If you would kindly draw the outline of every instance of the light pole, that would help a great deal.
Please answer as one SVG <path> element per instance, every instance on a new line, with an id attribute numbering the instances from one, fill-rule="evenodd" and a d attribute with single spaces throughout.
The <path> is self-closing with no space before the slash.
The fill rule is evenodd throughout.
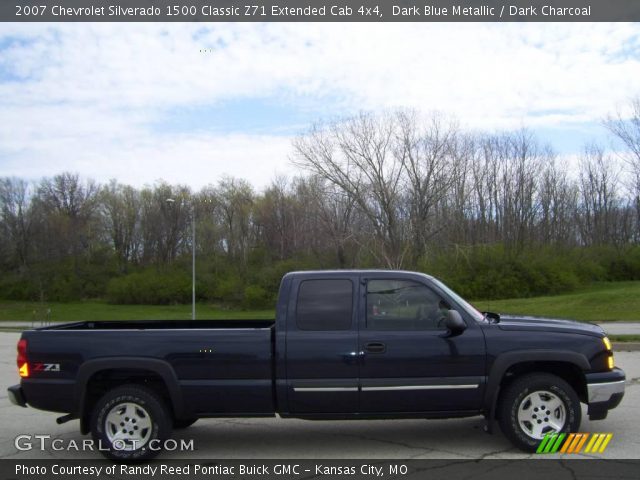
<path id="1" fill-rule="evenodd" d="M 191 208 L 192 238 L 192 314 L 191 319 L 194 320 L 196 319 L 196 292 L 195 288 L 196 272 L 196 243 L 195 210 L 195 206 L 192 200 L 190 203 Z M 169 198 L 165 201 L 171 204 L 175 203 L 176 200 L 172 198 Z M 183 206 L 186 202 L 183 198 L 182 202 Z"/>

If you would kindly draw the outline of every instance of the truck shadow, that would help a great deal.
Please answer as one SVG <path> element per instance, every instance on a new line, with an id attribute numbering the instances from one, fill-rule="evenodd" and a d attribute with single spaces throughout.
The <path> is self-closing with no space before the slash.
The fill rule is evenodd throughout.
<path id="1" fill-rule="evenodd" d="M 382 420 L 326 421 L 318 422 L 288 419 L 202 419 L 188 429 L 175 431 L 173 437 L 177 440 L 194 441 L 195 452 L 165 452 L 162 458 L 248 458 L 464 458 L 474 459 L 505 454 L 511 457 L 524 458 L 529 456 L 514 448 L 498 430 L 491 436 L 483 431 L 484 420 L 479 418 L 448 420 Z"/>

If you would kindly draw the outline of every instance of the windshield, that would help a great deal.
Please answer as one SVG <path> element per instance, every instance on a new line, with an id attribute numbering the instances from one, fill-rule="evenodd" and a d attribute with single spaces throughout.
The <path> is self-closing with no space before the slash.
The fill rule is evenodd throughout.
<path id="1" fill-rule="evenodd" d="M 447 293 L 452 299 L 466 310 L 475 320 L 480 322 L 484 320 L 484 315 L 477 309 L 471 304 L 464 299 L 454 291 L 437 279 L 433 277 L 433 282 L 441 289 Z"/>

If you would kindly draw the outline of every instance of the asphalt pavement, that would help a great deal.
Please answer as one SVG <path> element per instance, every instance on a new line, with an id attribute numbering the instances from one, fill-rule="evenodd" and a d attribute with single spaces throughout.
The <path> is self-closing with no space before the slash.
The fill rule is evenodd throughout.
<path id="1" fill-rule="evenodd" d="M 174 432 L 174 439 L 188 443 L 193 440 L 194 450 L 162 453 L 162 459 L 197 459 L 201 458 L 238 459 L 256 458 L 265 459 L 291 458 L 338 459 L 433 459 L 527 458 L 531 456 L 514 448 L 499 431 L 490 436 L 483 431 L 484 420 L 480 417 L 475 418 L 442 420 L 310 421 L 274 418 L 224 419 L 203 419 L 187 429 Z M 79 433 L 77 420 L 59 426 L 54 422 L 58 414 L 11 405 L 7 397 L 6 388 L 19 381 L 15 361 L 15 350 L 19 333 L 0 333 L 0 458 L 21 459 L 100 458 L 99 452 L 68 450 L 56 450 L 52 445 L 53 439 L 60 439 L 58 445 L 82 444 L 83 439 L 90 438 Z M 640 352 L 618 352 L 615 363 L 627 372 L 627 392 L 620 406 L 611 412 L 605 421 L 590 422 L 584 412 L 581 432 L 612 432 L 614 436 L 602 457 L 627 459 L 640 457 Z M 18 450 L 15 439 L 21 435 L 30 435 L 31 441 L 18 440 L 23 449 L 28 441 L 33 445 L 30 450 Z M 42 451 L 35 435 L 51 436 L 44 440 L 46 448 Z M 588 455 L 571 455 L 571 459 Z"/>
<path id="2" fill-rule="evenodd" d="M 614 335 L 640 335 L 640 322 L 607 322 L 599 325 L 603 328 L 607 334 Z"/>

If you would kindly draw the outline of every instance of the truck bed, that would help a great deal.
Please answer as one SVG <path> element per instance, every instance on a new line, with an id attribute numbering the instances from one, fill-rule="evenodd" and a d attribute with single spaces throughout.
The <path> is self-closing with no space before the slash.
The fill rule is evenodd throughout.
<path id="1" fill-rule="evenodd" d="M 118 362 L 131 361 L 136 368 L 149 370 L 159 363 L 167 365 L 175 376 L 175 385 L 184 399 L 184 409 L 194 416 L 215 416 L 224 411 L 250 415 L 274 414 L 274 402 L 272 393 L 274 320 L 180 320 L 174 321 L 145 320 L 141 321 L 91 321 L 70 323 L 25 331 L 23 337 L 28 343 L 30 361 L 55 365 L 52 372 L 36 372 L 22 383 L 32 406 L 66 413 L 78 408 L 74 386 L 79 377 L 91 382 L 94 377 L 87 369 L 117 366 Z"/>

